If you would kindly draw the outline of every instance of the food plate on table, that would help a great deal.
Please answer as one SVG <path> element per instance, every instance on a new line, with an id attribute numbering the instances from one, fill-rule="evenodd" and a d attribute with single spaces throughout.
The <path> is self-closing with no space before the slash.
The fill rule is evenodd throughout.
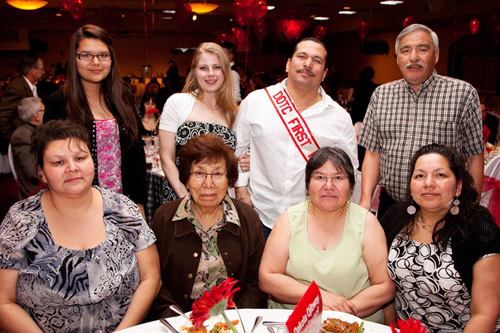
<path id="1" fill-rule="evenodd" d="M 285 322 L 293 311 L 289 310 L 254 309 L 241 309 L 239 312 L 247 333 L 249 333 L 254 323 L 256 316 L 262 316 L 264 321 L 272 321 Z M 371 322 L 365 321 L 353 315 L 335 311 L 323 311 L 322 318 L 322 322 L 328 319 L 339 319 L 346 322 L 351 323 L 357 322 L 360 326 L 363 322 L 364 333 L 391 333 L 391 329 L 387 326 Z M 186 329 L 191 326 L 192 326 L 190 322 L 184 318 L 180 317 L 168 318 L 169 322 L 181 333 L 191 333 Z M 212 329 L 217 322 L 225 322 L 221 315 L 220 316 L 209 318 L 204 324 L 208 333 Z M 236 320 L 241 320 L 235 310 L 226 310 L 226 314 L 231 321 Z M 255 333 L 269 333 L 266 326 L 261 324 L 256 328 Z M 235 326 L 239 333 L 244 333 L 241 321 Z"/>
<path id="2" fill-rule="evenodd" d="M 240 309 L 241 321 L 235 310 L 226 310 L 226 314 L 230 320 L 240 320 L 240 322 L 235 326 L 239 333 L 244 333 L 242 323 L 245 327 L 246 333 L 250 333 L 257 316 L 262 316 L 264 321 L 273 321 L 286 322 L 293 310 L 265 309 Z M 375 323 L 361 320 L 360 318 L 349 314 L 333 311 L 323 311 L 322 318 L 323 321 L 330 318 L 334 318 L 351 323 L 356 322 L 360 324 L 363 321 L 364 333 L 392 333 L 390 327 Z M 159 320 L 155 321 L 141 324 L 119 332 L 121 333 L 171 333 Z M 183 326 L 188 327 L 192 324 L 185 318 L 179 316 L 166 318 L 171 325 L 181 333 L 187 333 L 186 328 L 182 329 Z M 208 332 L 212 329 L 216 322 L 220 321 L 224 322 L 221 315 L 209 319 L 203 324 L 207 326 Z M 253 333 L 269 333 L 266 326 L 260 324 Z M 283 333 L 284 329 L 274 330 L 278 333 Z"/>

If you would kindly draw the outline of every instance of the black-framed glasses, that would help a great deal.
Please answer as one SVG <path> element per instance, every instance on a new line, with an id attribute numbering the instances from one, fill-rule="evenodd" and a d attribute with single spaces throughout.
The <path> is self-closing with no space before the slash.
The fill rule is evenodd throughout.
<path id="1" fill-rule="evenodd" d="M 199 182 L 203 182 L 209 174 L 211 177 L 213 182 L 221 182 L 225 180 L 227 175 L 226 173 L 218 172 L 210 173 L 199 171 L 193 171 L 195 172 L 190 172 L 191 177 L 193 181 Z"/>
<path id="2" fill-rule="evenodd" d="M 106 61 L 111 60 L 111 55 L 107 53 L 97 54 L 98 55 L 87 53 L 76 53 L 76 55 L 79 60 L 88 61 L 93 61 L 94 57 L 97 57 L 99 61 Z"/>

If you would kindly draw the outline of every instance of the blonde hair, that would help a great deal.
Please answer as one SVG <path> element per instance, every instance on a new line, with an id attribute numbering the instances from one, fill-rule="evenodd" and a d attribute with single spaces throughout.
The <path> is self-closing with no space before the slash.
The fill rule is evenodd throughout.
<path id="1" fill-rule="evenodd" d="M 194 54 L 193 57 L 190 68 L 190 72 L 186 78 L 186 82 L 182 91 L 184 93 L 190 93 L 199 100 L 203 99 L 204 93 L 201 89 L 195 75 L 196 67 L 202 54 L 209 53 L 216 55 L 219 59 L 223 74 L 225 78 L 224 82 L 221 87 L 216 98 L 217 104 L 223 111 L 228 121 L 230 127 L 231 127 L 236 117 L 236 113 L 238 106 L 234 98 L 233 91 L 233 82 L 229 59 L 225 51 L 220 45 L 210 42 L 206 42 L 199 45 Z"/>

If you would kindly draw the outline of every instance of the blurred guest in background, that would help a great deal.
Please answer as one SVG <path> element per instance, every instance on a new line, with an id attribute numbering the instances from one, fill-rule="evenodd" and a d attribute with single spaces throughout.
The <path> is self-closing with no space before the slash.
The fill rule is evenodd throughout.
<path id="1" fill-rule="evenodd" d="M 389 249 L 388 270 L 397 287 L 395 302 L 385 310 L 388 322 L 396 322 L 396 317 L 406 320 L 413 318 L 421 321 L 427 326 L 429 333 L 474 332 L 491 333 L 499 331 L 500 325 L 500 231 L 488 210 L 476 204 L 478 195 L 474 187 L 474 182 L 467 170 L 465 157 L 454 148 L 435 144 L 422 147 L 414 155 L 410 164 L 410 175 L 406 201 L 395 205 L 385 214 L 381 221 L 386 233 Z"/>
<path id="2" fill-rule="evenodd" d="M 355 171 L 348 155 L 339 148 L 324 147 L 316 151 L 306 165 L 306 178 L 307 200 L 288 209 L 279 217 L 266 243 L 259 274 L 259 284 L 262 290 L 272 295 L 270 308 L 284 308 L 293 309 L 314 280 L 321 291 L 324 309 L 346 312 L 362 318 L 380 323 L 384 322 L 382 306 L 393 299 L 395 288 L 386 270 L 387 256 L 382 250 L 387 248 L 383 230 L 375 216 L 363 208 L 350 201 L 355 181 Z"/>
<path id="3" fill-rule="evenodd" d="M 49 189 L 13 205 L 0 226 L 0 326 L 8 332 L 107 332 L 124 329 L 139 324 L 146 314 L 160 287 L 160 277 L 158 253 L 154 244 L 155 235 L 145 222 L 138 207 L 123 195 L 98 187 L 93 187 L 94 167 L 89 147 L 88 130 L 67 120 L 53 120 L 35 129 L 33 145 L 42 179 Z"/>
<path id="4" fill-rule="evenodd" d="M 13 79 L 8 85 L 2 95 L 0 106 L 0 153 L 3 155 L 7 154 L 7 149 L 10 142 L 10 138 L 15 129 L 22 124 L 17 114 L 17 108 L 20 101 L 26 97 L 38 97 L 37 89 L 35 83 L 44 76 L 44 64 L 42 58 L 34 53 L 30 52 L 22 55 L 17 67 L 18 76 Z"/>
<path id="5" fill-rule="evenodd" d="M 214 286 L 218 285 L 228 277 L 237 279 L 240 289 L 233 298 L 238 308 L 254 308 L 265 307 L 267 296 L 260 291 L 258 284 L 258 271 L 264 245 L 264 239 L 258 215 L 252 208 L 245 204 L 231 199 L 227 194 L 228 186 L 233 186 L 238 174 L 238 161 L 232 149 L 216 134 L 205 134 L 192 139 L 183 146 L 178 153 L 180 176 L 180 180 L 190 192 L 183 198 L 163 204 L 156 212 L 152 221 L 152 227 L 158 238 L 157 244 L 160 257 L 163 284 L 146 321 L 176 315 L 168 309 L 171 304 L 176 304 L 185 312 L 192 310 L 193 302 Z"/>
<path id="6" fill-rule="evenodd" d="M 239 105 L 242 99 L 240 87 L 240 76 L 237 71 L 235 63 L 234 55 L 236 51 L 236 45 L 231 42 L 225 42 L 221 44 L 221 45 L 225 51 L 229 59 L 231 71 L 232 78 L 233 92 L 233 96 L 235 100 Z"/>
<path id="7" fill-rule="evenodd" d="M 141 123 L 140 130 L 142 136 L 149 136 L 157 134 L 158 127 L 159 111 L 157 108 L 156 101 L 157 99 L 155 93 L 146 93 L 141 97 L 140 107 L 139 105 Z"/>
<path id="8" fill-rule="evenodd" d="M 40 98 L 34 97 L 27 97 L 22 99 L 18 106 L 18 113 L 19 117 L 24 123 L 15 130 L 11 138 L 11 146 L 14 163 L 14 166 L 18 181 L 18 192 L 20 200 L 25 199 L 29 196 L 37 193 L 40 189 L 35 157 L 31 149 L 31 138 L 33 130 L 42 124 L 43 116 L 45 108 Z"/>
<path id="9" fill-rule="evenodd" d="M 351 102 L 351 109 L 350 113 L 353 124 L 357 122 L 363 122 L 364 117 L 370 101 L 371 95 L 378 85 L 372 82 L 373 77 L 375 76 L 375 72 L 371 66 L 366 66 L 368 67 L 363 68 L 360 74 L 360 79 L 352 84 L 354 85 L 349 89 L 347 99 L 350 104 Z"/>
<path id="10" fill-rule="evenodd" d="M 46 107 L 44 122 L 54 119 L 69 119 L 87 127 L 92 141 L 92 147 L 91 151 L 95 169 L 93 184 L 124 194 L 133 200 L 142 210 L 146 200 L 146 171 L 145 154 L 138 127 L 139 121 L 131 93 L 123 83 L 119 70 L 111 36 L 103 29 L 94 25 L 85 25 L 75 32 L 70 42 L 68 75 L 63 89 L 52 94 Z"/>

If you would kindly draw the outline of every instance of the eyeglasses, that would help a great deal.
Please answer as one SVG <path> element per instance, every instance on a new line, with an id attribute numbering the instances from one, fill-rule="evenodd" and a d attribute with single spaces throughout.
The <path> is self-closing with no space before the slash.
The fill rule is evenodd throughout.
<path id="1" fill-rule="evenodd" d="M 328 180 L 331 180 L 333 184 L 338 184 L 342 182 L 348 178 L 346 175 L 340 175 L 329 178 L 322 175 L 314 175 L 310 178 L 316 182 L 326 184 Z"/>
<path id="2" fill-rule="evenodd" d="M 88 61 L 93 61 L 94 57 L 97 57 L 99 61 L 106 61 L 111 60 L 111 58 L 110 54 L 105 53 L 94 55 L 95 54 L 83 53 L 76 53 L 76 55 L 79 60 Z"/>
<path id="3" fill-rule="evenodd" d="M 213 182 L 221 182 L 225 180 L 227 175 L 226 173 L 218 172 L 212 173 L 208 173 L 200 171 L 196 171 L 194 172 L 190 172 L 191 178 L 194 181 L 199 182 L 203 182 L 209 174 L 211 177 Z"/>

